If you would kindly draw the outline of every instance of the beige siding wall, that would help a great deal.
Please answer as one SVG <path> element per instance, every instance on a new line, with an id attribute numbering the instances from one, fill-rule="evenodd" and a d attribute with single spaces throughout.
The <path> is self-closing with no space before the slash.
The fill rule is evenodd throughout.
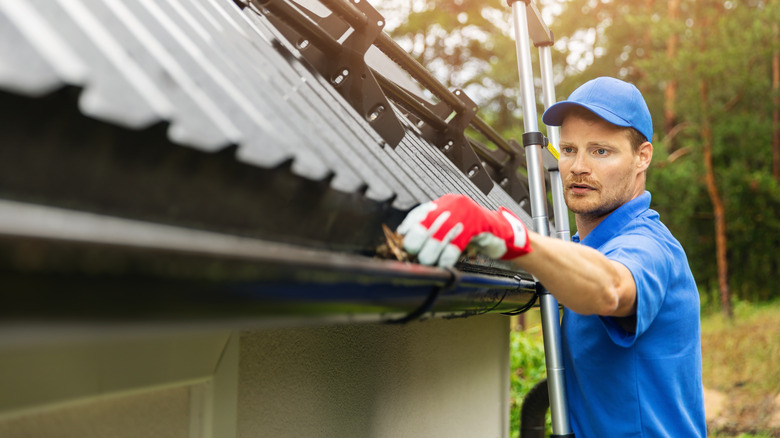
<path id="1" fill-rule="evenodd" d="M 372 324 L 359 324 L 233 332 L 196 332 L 157 334 L 158 330 L 84 337 L 61 336 L 57 342 L 44 342 L 46 335 L 22 342 L 6 331 L 0 339 L 0 436 L 5 437 L 247 437 L 508 437 L 508 329 L 508 318 L 496 315 L 455 320 L 432 320 L 400 326 Z"/>

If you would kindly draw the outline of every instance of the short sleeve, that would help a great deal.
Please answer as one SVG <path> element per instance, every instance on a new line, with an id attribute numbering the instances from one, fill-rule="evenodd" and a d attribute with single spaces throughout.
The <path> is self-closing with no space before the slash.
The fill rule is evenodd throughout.
<path id="1" fill-rule="evenodd" d="M 614 318 L 602 317 L 604 326 L 613 342 L 618 345 L 625 347 L 631 346 L 647 329 L 656 317 L 663 303 L 668 285 L 671 258 L 668 250 L 658 241 L 649 236 L 628 233 L 617 237 L 605 245 L 602 250 L 606 257 L 622 264 L 628 268 L 636 284 L 637 298 L 636 328 L 635 333 L 626 332 Z"/>

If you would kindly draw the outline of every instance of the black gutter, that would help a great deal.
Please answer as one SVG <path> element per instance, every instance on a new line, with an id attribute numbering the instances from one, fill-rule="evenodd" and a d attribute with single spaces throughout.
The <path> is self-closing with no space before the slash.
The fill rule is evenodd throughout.
<path id="1" fill-rule="evenodd" d="M 4 323 L 35 320 L 56 321 L 153 321 L 261 320 L 265 318 L 345 316 L 384 322 L 407 322 L 425 316 L 461 317 L 490 313 L 506 313 L 525 308 L 534 298 L 534 282 L 495 267 L 489 274 L 464 271 L 483 268 L 467 264 L 457 271 L 341 253 L 323 249 L 312 249 L 242 237 L 10 201 L 0 200 L 0 309 L 0 318 Z"/>

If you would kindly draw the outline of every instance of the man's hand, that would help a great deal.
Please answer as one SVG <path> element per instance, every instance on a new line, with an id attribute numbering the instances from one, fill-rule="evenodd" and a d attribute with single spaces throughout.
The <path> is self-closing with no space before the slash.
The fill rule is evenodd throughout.
<path id="1" fill-rule="evenodd" d="M 518 217 L 508 210 L 502 207 L 497 211 L 489 211 L 464 195 L 448 194 L 434 201 L 423 204 L 410 211 L 396 231 L 404 237 L 404 249 L 411 254 L 417 254 L 419 263 L 444 267 L 453 266 L 464 249 L 470 245 L 479 252 L 493 258 L 512 259 L 531 252 L 526 226 Z"/>

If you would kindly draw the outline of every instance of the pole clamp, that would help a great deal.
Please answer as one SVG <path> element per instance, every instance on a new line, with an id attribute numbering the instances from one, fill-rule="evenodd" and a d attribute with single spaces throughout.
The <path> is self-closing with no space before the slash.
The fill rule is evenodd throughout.
<path id="1" fill-rule="evenodd" d="M 535 131 L 530 131 L 532 132 L 527 132 L 522 135 L 523 148 L 537 145 L 544 147 L 543 148 L 547 146 L 548 140 L 541 132 Z"/>
<path id="2" fill-rule="evenodd" d="M 517 2 L 521 2 L 525 4 L 527 6 L 530 4 L 531 0 L 507 0 L 507 5 L 511 8 L 513 4 Z"/>
<path id="3" fill-rule="evenodd" d="M 537 281 L 535 285 L 535 292 L 537 296 L 547 295 L 550 294 L 547 290 L 541 283 Z"/>
<path id="4" fill-rule="evenodd" d="M 554 35 L 552 31 L 548 31 L 549 38 L 543 40 L 539 42 L 535 41 L 534 40 L 534 45 L 536 48 L 543 47 L 550 47 L 554 46 Z"/>

